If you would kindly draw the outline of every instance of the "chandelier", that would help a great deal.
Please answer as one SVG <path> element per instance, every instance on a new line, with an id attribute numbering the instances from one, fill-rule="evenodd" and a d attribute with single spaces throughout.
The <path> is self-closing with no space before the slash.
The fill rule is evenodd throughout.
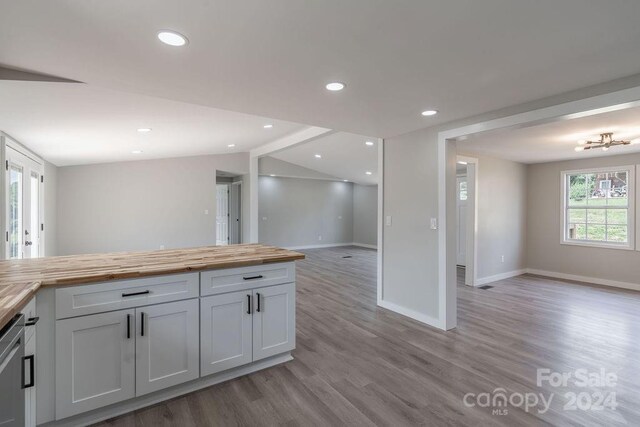
<path id="1" fill-rule="evenodd" d="M 600 148 L 603 151 L 607 151 L 610 147 L 623 145 L 637 144 L 640 140 L 627 141 L 621 140 L 613 140 L 613 133 L 600 133 L 600 140 L 595 141 L 583 140 L 578 141 L 579 146 L 575 147 L 575 152 L 580 152 L 585 150 L 596 149 Z"/>

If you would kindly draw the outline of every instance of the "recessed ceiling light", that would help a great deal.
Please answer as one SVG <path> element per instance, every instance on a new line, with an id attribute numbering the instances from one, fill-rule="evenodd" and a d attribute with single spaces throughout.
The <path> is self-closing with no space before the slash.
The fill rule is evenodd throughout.
<path id="1" fill-rule="evenodd" d="M 144 133 L 152 131 L 152 129 L 150 128 L 138 128 L 137 131 L 141 133 Z"/>
<path id="2" fill-rule="evenodd" d="M 233 148 L 237 145 L 233 144 L 228 144 L 227 147 L 229 148 Z"/>
<path id="3" fill-rule="evenodd" d="M 433 116 L 439 113 L 438 112 L 437 110 L 426 110 L 421 113 L 422 116 Z"/>
<path id="4" fill-rule="evenodd" d="M 467 162 L 465 161 L 458 161 L 457 163 L 461 165 L 467 165 Z"/>
<path id="5" fill-rule="evenodd" d="M 368 146 L 373 146 L 374 144 L 375 143 L 371 141 L 367 141 L 364 143 Z"/>
<path id="6" fill-rule="evenodd" d="M 348 182 L 348 180 L 346 179 L 344 179 L 343 182 Z"/>
<path id="7" fill-rule="evenodd" d="M 277 175 L 274 174 L 270 174 L 270 177 L 274 177 Z"/>
<path id="8" fill-rule="evenodd" d="M 367 174 L 365 175 L 372 175 L 372 172 L 368 171 L 364 172 Z"/>
<path id="9" fill-rule="evenodd" d="M 140 154 L 144 151 L 140 150 L 134 150 L 130 153 L 135 154 Z"/>
<path id="10" fill-rule="evenodd" d="M 157 36 L 160 41 L 168 45 L 176 47 L 184 46 L 188 43 L 188 39 L 184 36 L 176 32 L 167 30 L 163 30 L 158 32 Z"/>
<path id="11" fill-rule="evenodd" d="M 268 129 L 269 129 L 273 128 L 273 124 L 265 124 L 263 127 L 263 128 Z"/>
<path id="12" fill-rule="evenodd" d="M 319 154 L 315 154 L 314 157 L 319 159 L 323 157 Z"/>
<path id="13" fill-rule="evenodd" d="M 332 82 L 325 85 L 326 89 L 330 91 L 340 91 L 344 89 L 345 88 L 345 84 L 341 82 Z"/>

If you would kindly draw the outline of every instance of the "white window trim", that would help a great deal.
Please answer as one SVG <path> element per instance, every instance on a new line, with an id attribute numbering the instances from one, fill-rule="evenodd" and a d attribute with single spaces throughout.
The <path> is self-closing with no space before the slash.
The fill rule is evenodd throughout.
<path id="1" fill-rule="evenodd" d="M 636 220 L 635 209 L 635 205 L 636 181 L 635 177 L 636 165 L 622 165 L 614 166 L 561 171 L 561 219 L 560 228 L 561 244 L 565 245 L 624 250 L 635 250 L 636 237 L 635 234 L 635 224 Z M 566 227 L 567 213 L 567 205 L 568 201 L 566 179 L 568 175 L 584 173 L 592 173 L 618 171 L 626 171 L 628 172 L 627 184 L 628 206 L 627 210 L 628 214 L 627 224 L 628 230 L 628 243 L 622 243 L 600 242 L 580 240 L 573 240 L 567 239 Z"/>

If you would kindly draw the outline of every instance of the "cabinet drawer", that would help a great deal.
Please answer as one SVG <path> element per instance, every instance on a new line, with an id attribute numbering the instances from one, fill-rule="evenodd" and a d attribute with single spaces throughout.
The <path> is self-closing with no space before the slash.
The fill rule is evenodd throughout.
<path id="1" fill-rule="evenodd" d="M 295 281 L 295 266 L 293 262 L 278 263 L 228 269 L 213 270 L 200 273 L 201 275 L 201 296 L 211 295 L 281 284 L 290 283 Z"/>
<path id="2" fill-rule="evenodd" d="M 55 293 L 56 303 L 56 318 L 59 319 L 141 306 L 198 297 L 199 291 L 198 287 L 199 281 L 198 273 L 186 273 L 173 275 L 159 276 L 137 279 L 107 282 L 89 285 L 73 286 L 56 289 Z"/>
<path id="3" fill-rule="evenodd" d="M 35 324 L 37 315 L 36 310 L 36 296 L 34 296 L 29 302 L 21 311 L 24 315 L 27 326 L 25 326 L 25 342 L 28 342 L 32 338 L 36 328 Z"/>

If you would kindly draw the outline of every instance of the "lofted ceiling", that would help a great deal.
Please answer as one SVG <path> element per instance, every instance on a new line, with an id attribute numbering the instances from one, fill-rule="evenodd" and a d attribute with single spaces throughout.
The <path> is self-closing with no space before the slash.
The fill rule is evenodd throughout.
<path id="1" fill-rule="evenodd" d="M 85 82 L 91 86 L 146 95 L 366 135 L 386 137 L 611 80 L 640 72 L 640 2 L 633 0 L 603 1 L 563 0 L 516 1 L 512 0 L 394 1 L 379 0 L 269 1 L 138 0 L 82 1 L 0 0 L 0 64 Z M 160 29 L 172 29 L 187 36 L 190 44 L 179 49 L 161 44 L 155 36 Z M 343 81 L 347 86 L 342 92 L 330 93 L 323 88 L 329 81 Z M 441 114 L 425 119 L 419 112 L 436 108 Z"/>
<path id="2" fill-rule="evenodd" d="M 116 91 L 82 84 L 11 81 L 0 81 L 0 128 L 47 160 L 59 166 L 208 154 L 244 152 L 304 127 L 297 124 L 147 96 Z M 151 128 L 152 132 L 138 133 L 137 128 Z M 265 129 L 264 124 L 273 124 L 273 128 Z M 134 154 L 138 150 L 143 153 Z"/>
<path id="3" fill-rule="evenodd" d="M 366 185 L 375 185 L 378 181 L 378 140 L 374 138 L 342 132 L 336 132 L 270 155 L 272 157 L 348 181 Z M 373 142 L 373 145 L 366 145 L 367 141 Z M 366 175 L 367 170 L 372 175 Z M 321 158 L 315 156 L 320 154 Z"/>
<path id="4" fill-rule="evenodd" d="M 599 140 L 600 133 L 613 132 L 614 139 L 633 140 L 640 138 L 640 108 L 630 108 L 624 110 L 616 111 L 602 114 L 519 129 L 493 132 L 473 136 L 466 140 L 457 142 L 458 151 L 462 153 L 475 153 L 525 163 L 535 163 L 606 156 L 640 152 L 640 144 L 613 147 L 605 152 L 597 149 L 579 152 L 574 151 L 579 140 Z"/>

